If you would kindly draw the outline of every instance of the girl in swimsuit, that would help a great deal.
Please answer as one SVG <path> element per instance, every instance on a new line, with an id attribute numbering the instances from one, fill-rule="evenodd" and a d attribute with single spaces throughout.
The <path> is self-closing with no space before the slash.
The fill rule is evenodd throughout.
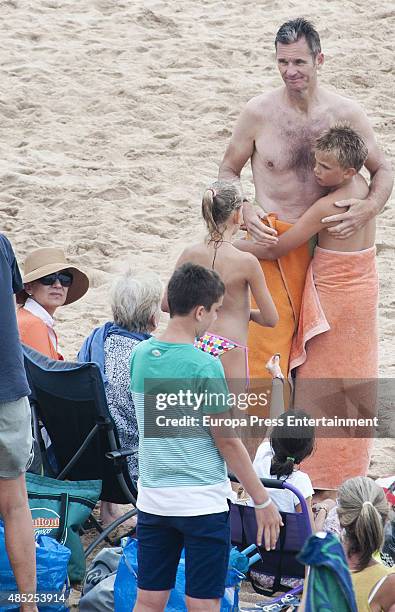
<path id="1" fill-rule="evenodd" d="M 177 261 L 176 268 L 189 261 L 217 271 L 222 279 L 226 288 L 223 304 L 216 320 L 209 332 L 196 340 L 195 346 L 221 359 L 227 380 L 242 393 L 248 385 L 248 354 L 246 346 L 249 320 L 251 320 L 263 326 L 274 327 L 278 320 L 277 311 L 266 285 L 265 277 L 256 258 L 249 253 L 242 252 L 233 246 L 232 241 L 242 222 L 242 195 L 236 183 L 227 181 L 218 181 L 205 191 L 202 201 L 202 214 L 208 230 L 208 235 L 204 241 L 187 247 Z M 258 308 L 250 309 L 250 290 L 255 300 Z M 162 303 L 162 310 L 168 311 L 166 291 Z"/>

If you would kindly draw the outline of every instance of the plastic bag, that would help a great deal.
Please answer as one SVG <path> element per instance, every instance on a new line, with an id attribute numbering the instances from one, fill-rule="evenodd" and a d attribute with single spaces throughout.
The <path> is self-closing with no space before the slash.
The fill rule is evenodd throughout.
<path id="1" fill-rule="evenodd" d="M 114 612 L 114 586 L 117 570 L 124 550 L 121 547 L 102 549 L 95 557 L 87 571 L 84 583 L 83 593 L 79 603 L 79 608 L 80 612 Z"/>
<path id="2" fill-rule="evenodd" d="M 59 543 L 54 539 L 47 536 L 39 536 L 37 540 L 36 555 L 37 594 L 41 593 L 47 604 L 51 600 L 47 593 L 58 593 L 57 600 L 54 604 L 42 606 L 38 605 L 40 611 L 51 612 L 60 612 L 67 611 L 68 607 L 65 605 L 68 595 L 68 590 L 67 567 L 71 553 L 69 549 Z M 4 525 L 0 520 L 0 592 L 18 592 L 13 572 L 10 565 L 5 547 L 4 532 Z M 1 607 L 2 612 L 9 612 L 12 610 L 19 610 L 20 604 L 16 603 L 3 608 L 4 604 Z"/>
<path id="3" fill-rule="evenodd" d="M 124 549 L 124 552 L 119 565 L 114 588 L 114 596 L 115 612 L 132 612 L 137 596 L 137 540 L 131 538 Z M 240 584 L 245 576 L 236 567 L 230 567 L 227 573 L 225 594 L 221 601 L 221 612 L 237 612 L 238 608 L 238 593 Z M 164 612 L 186 612 L 187 610 L 185 603 L 185 560 L 183 551 L 178 567 L 175 587 L 171 591 L 168 603 Z M 235 558 L 231 554 L 231 560 Z"/>

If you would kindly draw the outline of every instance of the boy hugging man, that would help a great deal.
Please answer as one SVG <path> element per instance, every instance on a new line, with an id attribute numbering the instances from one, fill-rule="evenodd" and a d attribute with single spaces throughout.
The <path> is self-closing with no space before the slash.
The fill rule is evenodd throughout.
<path id="1" fill-rule="evenodd" d="M 192 343 L 215 322 L 226 289 L 217 273 L 188 262 L 177 269 L 169 281 L 168 294 L 170 320 L 163 334 L 139 344 L 131 355 L 131 384 L 140 435 L 139 451 L 138 514 L 138 597 L 134 611 L 164 611 L 171 590 L 174 586 L 176 573 L 181 551 L 185 547 L 186 579 L 186 602 L 189 610 L 214 611 L 220 609 L 220 599 L 224 593 L 230 548 L 229 499 L 231 490 L 226 468 L 234 472 L 254 501 L 258 528 L 257 541 L 261 545 L 263 536 L 266 549 L 275 548 L 281 524 L 281 517 L 254 471 L 246 449 L 237 437 L 225 437 L 220 427 L 204 428 L 192 406 L 177 405 L 177 415 L 195 416 L 195 426 L 176 433 L 170 428 L 161 436 L 149 438 L 149 426 L 161 414 L 144 394 L 145 384 L 154 382 L 155 393 L 163 397 L 176 390 L 200 394 L 206 392 L 227 395 L 228 390 L 220 360 L 195 348 Z M 201 408 L 200 414 L 230 417 L 226 404 L 208 403 Z"/>
<path id="2" fill-rule="evenodd" d="M 324 249 L 341 252 L 356 252 L 375 246 L 375 218 L 372 210 L 372 219 L 340 240 L 327 230 L 339 222 L 328 224 L 328 218 L 333 214 L 346 211 L 347 207 L 343 209 L 334 205 L 338 202 L 354 199 L 363 199 L 368 196 L 369 188 L 360 172 L 368 155 L 368 151 L 364 140 L 346 123 L 338 123 L 323 133 L 316 141 L 314 149 L 315 157 L 314 175 L 317 183 L 328 192 L 319 199 L 285 232 L 279 238 L 277 244 L 268 246 L 253 241 L 239 240 L 234 243 L 241 250 L 250 252 L 260 259 L 276 260 L 307 242 L 314 236 L 318 234 L 318 246 Z"/>

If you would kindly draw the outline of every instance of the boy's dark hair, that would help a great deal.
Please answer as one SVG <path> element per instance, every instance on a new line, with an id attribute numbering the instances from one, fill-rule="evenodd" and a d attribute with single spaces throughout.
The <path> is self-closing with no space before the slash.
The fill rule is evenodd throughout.
<path id="1" fill-rule="evenodd" d="M 368 155 L 368 150 L 364 141 L 358 133 L 347 123 L 338 123 L 326 131 L 316 140 L 315 149 L 322 152 L 333 154 L 343 169 L 354 168 L 358 173 L 364 164 Z"/>
<path id="2" fill-rule="evenodd" d="M 174 271 L 168 285 L 168 301 L 170 316 L 185 316 L 189 314 L 193 308 L 200 305 L 204 306 L 206 310 L 210 310 L 213 304 L 218 301 L 225 292 L 225 286 L 218 274 L 214 271 L 192 263 L 185 263 Z"/>
<path id="3" fill-rule="evenodd" d="M 286 44 L 290 44 L 296 42 L 301 38 L 304 37 L 314 59 L 321 51 L 320 37 L 313 24 L 309 21 L 302 17 L 284 22 L 276 34 L 275 45 L 277 51 L 277 43 Z"/>
<path id="4" fill-rule="evenodd" d="M 302 410 L 290 410 L 280 415 L 279 420 L 285 424 L 274 426 L 270 437 L 270 441 L 274 456 L 271 463 L 270 475 L 274 475 L 278 478 L 291 475 L 294 469 L 294 466 L 299 464 L 313 452 L 315 439 L 315 428 L 304 424 L 298 425 L 295 424 L 295 419 L 305 419 L 310 417 Z"/>

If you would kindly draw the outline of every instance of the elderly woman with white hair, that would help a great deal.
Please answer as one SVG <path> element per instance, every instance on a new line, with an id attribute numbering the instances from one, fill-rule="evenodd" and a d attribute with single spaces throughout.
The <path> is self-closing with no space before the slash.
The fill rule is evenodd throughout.
<path id="1" fill-rule="evenodd" d="M 99 366 L 103 376 L 109 410 L 116 426 L 121 447 L 135 451 L 127 458 L 130 477 L 135 482 L 138 477 L 138 430 L 133 399 L 129 390 L 130 382 L 129 366 L 131 353 L 137 344 L 149 338 L 159 323 L 162 286 L 158 277 L 154 276 L 134 277 L 129 269 L 115 280 L 111 292 L 111 303 L 113 320 L 94 330 L 84 342 L 78 355 L 80 362 L 95 361 Z M 115 504 L 106 503 L 102 503 L 101 516 L 104 525 L 115 519 L 120 513 Z"/>

